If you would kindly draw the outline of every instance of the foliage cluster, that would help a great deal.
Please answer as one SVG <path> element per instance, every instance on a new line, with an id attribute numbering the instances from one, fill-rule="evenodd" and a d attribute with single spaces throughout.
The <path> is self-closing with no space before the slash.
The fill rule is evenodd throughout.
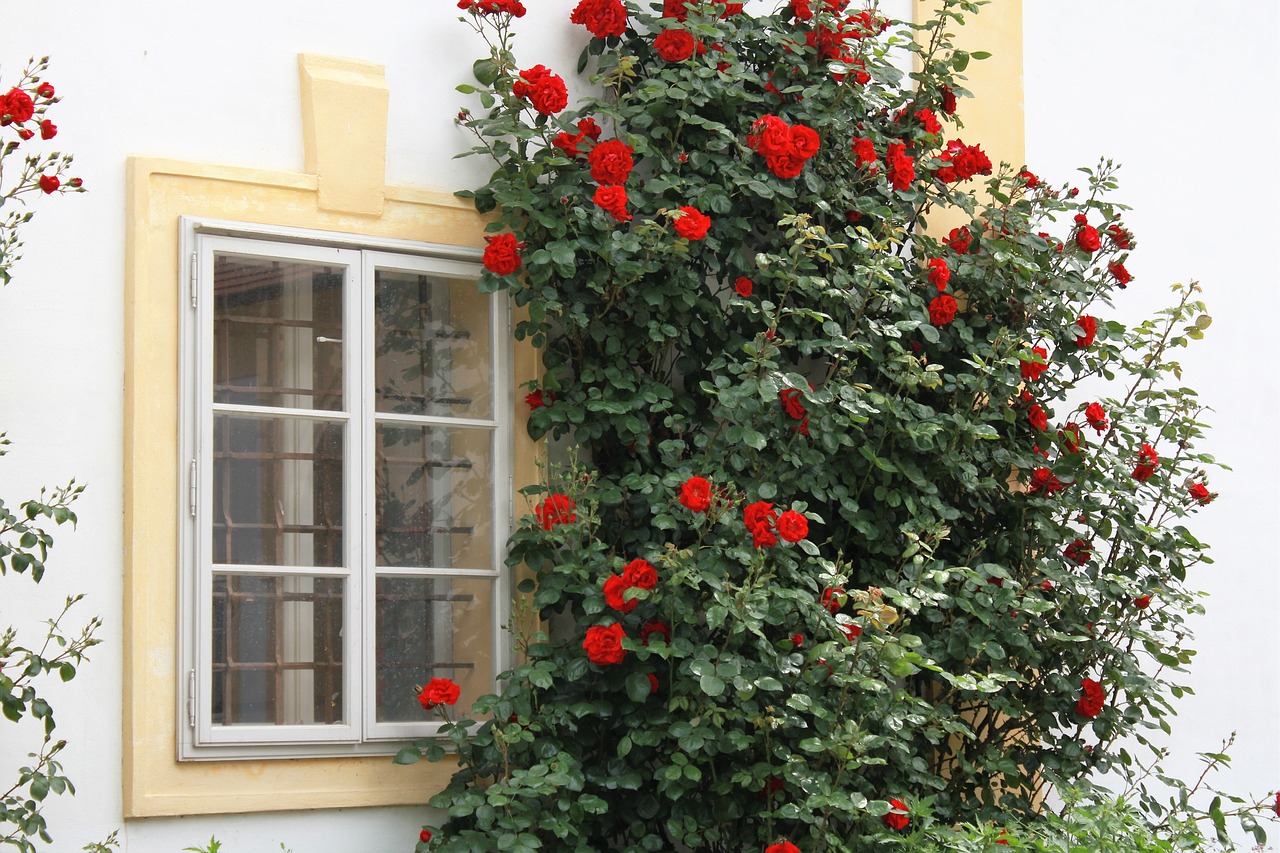
<path id="1" fill-rule="evenodd" d="M 578 459 L 524 492 L 538 505 L 510 540 L 510 563 L 533 573 L 523 586 L 545 629 L 520 634 L 521 663 L 503 676 L 502 689 L 444 727 L 461 765 L 450 786 L 432 801 L 450 820 L 425 832 L 419 850 L 716 851 L 857 851 L 902 842 L 929 821 L 998 821 L 1032 815 L 1053 786 L 1082 784 L 1095 771 L 1142 772 L 1120 741 L 1168 728 L 1179 677 L 1193 656 L 1185 617 L 1201 610 L 1187 576 L 1209 558 L 1184 519 L 1212 500 L 1198 403 L 1172 356 L 1210 325 L 1195 284 L 1174 286 L 1174 306 L 1132 327 L 1109 316 L 1136 241 L 1123 222 L 1111 163 L 1083 170 L 1082 187 L 1044 182 L 1020 164 L 992 164 L 961 124 L 964 70 L 984 55 L 955 49 L 952 33 L 978 4 L 948 0 L 927 23 L 894 22 L 834 0 L 791 0 L 766 15 L 733 3 L 582 1 L 573 18 L 589 29 L 580 65 L 600 94 L 566 110 L 559 75 L 516 60 L 511 27 L 521 3 L 463 0 L 464 18 L 491 48 L 474 66 L 479 111 L 459 115 L 497 171 L 467 198 L 493 217 L 482 290 L 506 290 L 523 313 L 515 334 L 541 348 L 545 373 L 528 398 L 532 434 L 566 437 Z M 429 739 L 401 752 L 400 762 L 453 755 Z"/>

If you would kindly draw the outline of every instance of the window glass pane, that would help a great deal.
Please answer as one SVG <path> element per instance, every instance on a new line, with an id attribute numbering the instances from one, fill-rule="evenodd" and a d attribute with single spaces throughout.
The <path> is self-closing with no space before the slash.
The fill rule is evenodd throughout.
<path id="1" fill-rule="evenodd" d="M 345 424 L 290 417 L 256 417 L 214 413 L 212 555 L 214 564 L 305 566 L 343 566 L 343 452 Z"/>
<path id="2" fill-rule="evenodd" d="M 344 723 L 342 679 L 343 580 L 334 578 L 302 576 L 253 576 L 215 575 L 213 590 L 213 663 L 212 720 L 217 725 L 254 724 L 296 725 Z"/>
<path id="3" fill-rule="evenodd" d="M 343 409 L 342 366 L 344 268 L 296 261 L 263 259 L 217 254 L 214 263 L 214 402 L 329 410 Z"/>
<path id="4" fill-rule="evenodd" d="M 492 527 L 493 504 L 491 460 L 492 432 L 476 429 L 378 424 L 376 429 L 375 474 L 377 491 L 376 526 L 376 562 L 378 566 L 492 569 Z"/>
<path id="5" fill-rule="evenodd" d="M 375 274 L 375 393 L 376 411 L 446 417 L 491 418 L 492 364 L 489 325 L 490 297 L 477 292 L 474 281 L 378 268 Z"/>
<path id="6" fill-rule="evenodd" d="M 451 678 L 463 689 L 456 710 L 466 709 L 475 698 L 493 690 L 494 652 L 491 621 L 493 585 L 492 581 L 473 579 L 383 577 L 377 579 L 376 701 L 378 722 L 406 722 L 437 721 L 439 717 L 422 710 L 413 687 L 426 684 L 432 678 Z"/>

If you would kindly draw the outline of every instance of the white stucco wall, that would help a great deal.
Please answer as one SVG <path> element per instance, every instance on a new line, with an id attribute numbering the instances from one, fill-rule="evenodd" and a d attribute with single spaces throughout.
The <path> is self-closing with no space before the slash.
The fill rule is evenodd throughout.
<path id="1" fill-rule="evenodd" d="M 1199 568 L 1192 580 L 1210 593 L 1206 615 L 1195 623 L 1197 656 L 1189 681 L 1197 693 L 1178 703 L 1168 768 L 1193 781 L 1204 767 L 1195 753 L 1218 751 L 1223 740 L 1237 731 L 1232 768 L 1211 780 L 1239 796 L 1262 796 L 1280 787 L 1280 554 L 1274 536 L 1280 521 L 1280 451 L 1274 437 L 1280 409 L 1276 372 L 1272 368 L 1275 328 L 1272 306 L 1278 278 L 1270 260 L 1280 223 L 1270 184 L 1269 150 L 1279 131 L 1275 85 L 1279 78 L 1280 8 L 1275 3 L 1229 0 L 1207 6 L 1187 0 L 1074 0 L 1070 3 L 1029 0 L 1024 4 L 1027 155 L 1031 170 L 1054 180 L 1070 180 L 1074 167 L 1095 165 L 1103 155 L 1121 163 L 1119 199 L 1135 207 L 1125 217 L 1139 244 L 1126 268 L 1136 276 L 1116 307 L 1122 319 L 1133 321 L 1170 302 L 1170 283 L 1199 280 L 1214 322 L 1205 339 L 1179 354 L 1186 384 L 1200 391 L 1212 429 L 1203 448 L 1235 470 L 1214 474 L 1210 486 L 1222 496 L 1194 519 L 1193 532 L 1211 545 L 1215 565 Z M 1273 846 L 1279 833 L 1270 825 Z"/>
<path id="2" fill-rule="evenodd" d="M 130 853 L 166 853 L 218 836 L 232 852 L 409 850 L 423 816 L 412 808 L 129 821 L 120 819 L 121 705 L 123 269 L 124 158 L 137 154 L 300 172 L 303 158 L 296 63 L 300 51 L 351 57 L 385 64 L 391 92 L 387 176 L 391 183 L 450 189 L 476 184 L 487 171 L 481 163 L 451 159 L 468 142 L 451 121 L 464 98 L 454 92 L 482 45 L 456 18 L 453 0 L 393 0 L 364 8 L 336 0 L 272 3 L 225 0 L 193 11 L 157 0 L 112 4 L 73 0 L 58 5 L 12 0 L 0 31 L 0 74 L 9 82 L 30 53 L 54 55 L 50 79 L 66 99 L 53 114 L 62 148 L 75 152 L 89 194 L 39 201 L 37 218 L 24 231 L 27 258 L 0 297 L 0 425 L 16 443 L 14 453 L 0 462 L 0 487 L 9 501 L 72 475 L 91 485 L 79 507 L 81 529 L 60 535 L 42 595 L 52 608 L 66 591 L 87 592 L 82 611 L 105 616 L 104 643 L 80 677 L 57 692 L 60 734 L 71 742 L 64 761 L 80 792 L 48 808 L 58 850 L 73 850 L 119 826 Z M 1275 138 L 1277 10 L 1255 0 L 1228 0 L 1213 7 L 1171 0 L 1026 0 L 1027 157 L 1033 170 L 1054 181 L 1105 153 L 1123 162 L 1123 198 L 1136 207 L 1129 220 L 1141 243 L 1129 266 L 1137 277 L 1120 309 L 1129 318 L 1161 304 L 1167 282 L 1196 278 L 1205 283 L 1215 321 L 1207 340 L 1183 357 L 1188 380 L 1216 410 L 1210 450 L 1237 469 L 1212 482 L 1223 497 L 1197 520 L 1197 531 L 1213 545 L 1218 564 L 1202 571 L 1211 615 L 1199 625 L 1197 696 L 1186 701 L 1174 745 L 1186 773 L 1196 770 L 1192 752 L 1211 750 L 1233 729 L 1240 731 L 1230 788 L 1262 794 L 1280 784 L 1280 653 L 1275 626 L 1280 616 L 1279 559 L 1269 536 L 1280 520 L 1276 450 L 1270 434 L 1280 403 L 1270 359 L 1270 293 L 1276 278 L 1267 250 L 1280 225 L 1262 190 L 1268 166 L 1242 167 Z M 582 43 L 582 31 L 567 22 L 573 0 L 534 0 L 522 25 L 521 61 L 571 71 Z M 0 601 L 0 622 L 17 622 L 24 614 Z M 906 16 L 908 2 L 896 0 L 886 10 Z"/>

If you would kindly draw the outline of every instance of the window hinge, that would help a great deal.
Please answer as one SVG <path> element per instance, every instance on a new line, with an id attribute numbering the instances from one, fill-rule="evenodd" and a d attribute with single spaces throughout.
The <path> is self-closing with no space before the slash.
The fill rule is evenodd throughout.
<path id="1" fill-rule="evenodd" d="M 195 670 L 190 670 L 188 676 L 187 710 L 188 722 L 189 727 L 194 728 L 196 723 L 195 702 L 196 675 Z"/>
<path id="2" fill-rule="evenodd" d="M 190 299 L 192 308 L 197 308 L 198 282 L 198 257 L 197 253 L 193 252 L 190 257 L 189 278 Z"/>
<path id="3" fill-rule="evenodd" d="M 189 511 L 192 518 L 197 517 L 197 463 L 194 459 L 190 461 L 189 476 Z"/>

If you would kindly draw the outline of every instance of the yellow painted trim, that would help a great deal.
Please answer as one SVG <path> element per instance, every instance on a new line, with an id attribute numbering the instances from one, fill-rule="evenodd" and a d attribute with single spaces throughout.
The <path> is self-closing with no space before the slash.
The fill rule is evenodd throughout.
<path id="1" fill-rule="evenodd" d="M 299 60 L 304 147 L 305 171 L 319 177 L 319 207 L 328 210 L 377 216 L 383 213 L 388 106 L 389 96 L 383 67 L 372 63 L 302 53 Z"/>
<path id="2" fill-rule="evenodd" d="M 125 384 L 124 813 L 126 817 L 244 812 L 422 803 L 442 788 L 454 768 L 447 764 L 393 765 L 388 757 L 235 761 L 178 762 L 178 590 L 180 494 L 178 353 L 184 289 L 179 258 L 179 217 L 185 215 L 481 248 L 485 221 L 470 204 L 445 193 L 400 187 L 384 187 L 385 208 L 381 217 L 322 209 L 317 176 L 137 158 L 128 161 L 125 306 Z M 534 444 L 516 424 L 515 471 L 518 483 L 535 481 Z M 537 359 L 530 346 L 516 346 L 515 381 L 521 383 L 537 376 Z"/>

